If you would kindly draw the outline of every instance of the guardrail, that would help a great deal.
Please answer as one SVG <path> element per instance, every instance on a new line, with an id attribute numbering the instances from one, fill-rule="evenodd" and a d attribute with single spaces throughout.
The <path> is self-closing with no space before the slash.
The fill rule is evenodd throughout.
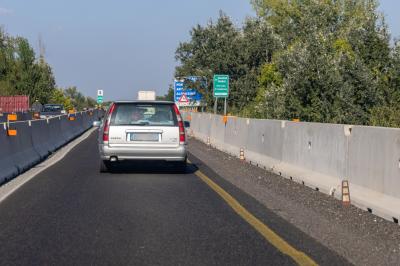
<path id="1" fill-rule="evenodd" d="M 189 131 L 198 139 L 232 155 L 239 157 L 242 148 L 246 161 L 285 177 L 341 199 L 342 180 L 349 180 L 351 203 L 370 212 L 397 223 L 400 216 L 400 129 L 332 124 L 311 123 L 229 117 L 225 121 L 222 116 L 205 113 L 191 113 L 191 127 Z"/>
<path id="2" fill-rule="evenodd" d="M 92 126 L 93 121 L 98 119 L 101 112 L 96 110 L 92 112 L 79 112 L 75 114 L 75 120 L 71 121 L 68 114 L 47 119 L 12 122 L 9 126 L 16 130 L 16 136 L 9 136 L 7 133 L 7 123 L 0 123 L 0 184 L 5 182 L 22 173 L 44 159 L 56 150 L 81 134 Z"/>

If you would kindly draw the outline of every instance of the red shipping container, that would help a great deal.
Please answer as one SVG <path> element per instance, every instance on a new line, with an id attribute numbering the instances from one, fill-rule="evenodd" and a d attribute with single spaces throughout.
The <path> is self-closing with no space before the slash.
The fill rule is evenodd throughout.
<path id="1" fill-rule="evenodd" d="M 25 112 L 29 110 L 29 96 L 21 95 L 17 95 L 19 96 L 0 96 L 0 112 L 8 113 L 17 112 Z"/>

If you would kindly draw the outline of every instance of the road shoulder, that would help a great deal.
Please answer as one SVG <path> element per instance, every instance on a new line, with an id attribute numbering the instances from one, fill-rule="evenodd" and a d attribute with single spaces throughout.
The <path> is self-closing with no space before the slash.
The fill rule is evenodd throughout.
<path id="1" fill-rule="evenodd" d="M 338 200 L 286 179 L 249 164 L 210 147 L 199 141 L 192 138 L 189 145 L 189 152 L 209 167 L 225 180 L 254 198 L 278 216 L 287 221 L 328 248 L 355 264 L 370 265 L 387 264 L 400 264 L 400 228 L 395 224 L 352 206 L 344 208 Z"/>

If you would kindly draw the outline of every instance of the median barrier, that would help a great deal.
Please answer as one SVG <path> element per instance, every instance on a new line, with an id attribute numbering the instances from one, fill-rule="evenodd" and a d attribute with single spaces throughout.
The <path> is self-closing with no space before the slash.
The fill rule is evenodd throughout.
<path id="1" fill-rule="evenodd" d="M 14 163 L 13 156 L 10 156 L 15 152 L 14 145 L 15 140 L 10 139 L 10 138 L 7 134 L 4 124 L 0 124 L 0 184 L 1 184 L 10 179 L 18 174 L 18 169 Z"/>
<path id="2" fill-rule="evenodd" d="M 93 115 L 89 116 L 88 112 L 79 113 L 77 120 L 73 121 L 69 121 L 67 115 L 60 116 L 46 119 L 16 122 L 11 123 L 12 127 L 17 130 L 17 136 L 8 136 L 7 133 L 5 123 L 0 123 L 0 184 L 8 180 L 27 170 L 40 161 L 46 158 L 49 154 L 67 143 L 91 127 L 92 123 L 99 116 L 96 110 Z"/>
<path id="3" fill-rule="evenodd" d="M 54 127 L 55 123 L 48 124 L 46 120 L 33 120 L 32 122 L 31 120 L 32 139 L 35 150 L 37 151 L 39 155 L 42 160 L 46 158 L 53 150 L 55 150 L 56 145 L 55 145 L 52 137 L 50 132 L 54 132 Z"/>
<path id="4" fill-rule="evenodd" d="M 31 167 L 35 164 L 40 161 L 40 156 L 34 148 L 32 140 L 32 128 L 30 127 L 28 122 L 22 121 L 24 122 L 17 122 L 11 123 L 12 125 L 18 132 L 16 136 L 8 136 L 8 141 L 11 142 L 12 148 L 11 152 L 8 156 L 12 158 L 14 164 L 17 168 L 19 173 L 21 173 L 25 171 Z"/>
<path id="5" fill-rule="evenodd" d="M 27 121 L 32 119 L 32 113 L 28 112 L 17 112 L 14 114 L 17 114 L 17 121 Z M 2 115 L 0 115 L 0 123 L 7 122 L 7 115 L 11 113 L 2 113 Z"/>
<path id="6" fill-rule="evenodd" d="M 224 123 L 221 116 L 204 113 L 192 113 L 191 129 L 195 137 L 205 142 L 209 139 L 212 146 L 239 158 L 241 147 L 244 151 L 245 160 L 292 180 L 341 199 L 341 180 L 348 180 L 350 184 L 350 192 L 352 204 L 369 211 L 384 218 L 397 222 L 400 217 L 400 146 L 400 129 L 315 123 L 310 123 L 260 119 L 230 118 Z"/>

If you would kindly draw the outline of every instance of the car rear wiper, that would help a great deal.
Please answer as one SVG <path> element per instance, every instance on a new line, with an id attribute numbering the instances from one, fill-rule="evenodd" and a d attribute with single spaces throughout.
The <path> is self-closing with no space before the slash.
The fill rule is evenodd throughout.
<path id="1" fill-rule="evenodd" d="M 140 125 L 138 126 L 148 125 L 151 123 L 147 121 L 142 121 L 144 122 L 134 123 L 129 124 L 132 125 Z"/>

